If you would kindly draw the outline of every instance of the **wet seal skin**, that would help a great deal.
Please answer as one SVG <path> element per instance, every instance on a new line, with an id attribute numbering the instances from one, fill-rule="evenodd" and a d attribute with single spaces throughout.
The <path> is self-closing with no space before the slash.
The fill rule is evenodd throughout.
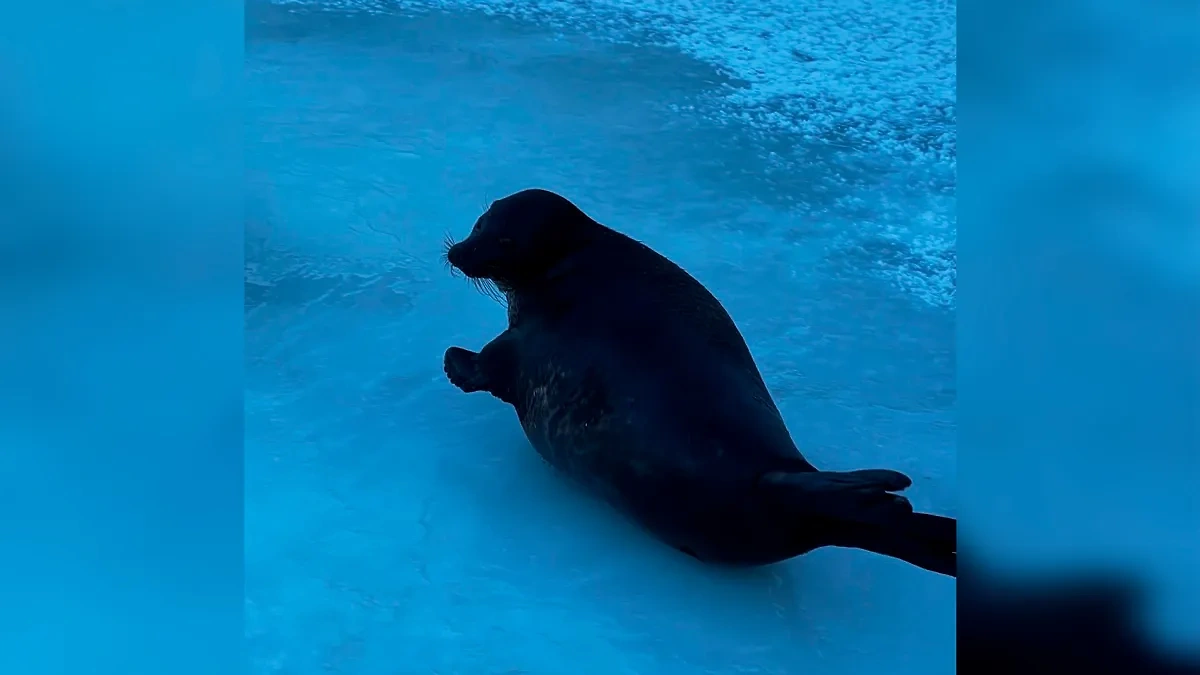
<path id="1" fill-rule="evenodd" d="M 492 203 L 462 242 L 447 241 L 446 262 L 478 287 L 508 304 L 508 328 L 476 353 L 457 346 L 445 351 L 444 370 L 451 383 L 464 392 L 485 392 L 513 406 L 531 445 L 550 465 L 641 524 L 664 543 L 705 562 L 734 565 L 769 565 L 826 546 L 855 548 L 897 558 L 930 571 L 956 577 L 956 519 L 914 511 L 908 500 L 896 493 L 912 485 L 909 477 L 893 470 L 820 471 L 800 455 L 741 334 L 721 303 L 691 275 L 647 246 L 593 220 L 566 198 L 545 190 L 529 188 Z"/>

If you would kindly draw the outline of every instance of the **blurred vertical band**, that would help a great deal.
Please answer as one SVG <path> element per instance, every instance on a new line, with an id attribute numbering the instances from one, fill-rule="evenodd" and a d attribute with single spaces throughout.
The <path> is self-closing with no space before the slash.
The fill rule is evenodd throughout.
<path id="1" fill-rule="evenodd" d="M 959 6 L 959 148 L 963 151 L 959 184 L 959 440 L 965 561 L 960 578 L 959 660 L 962 672 L 1089 673 L 1200 672 L 1200 492 L 1200 183 L 1200 24 L 1196 2 L 1146 3 L 1127 0 L 1020 2 L 987 1 Z"/>
<path id="2" fill-rule="evenodd" d="M 30 674 L 234 673 L 242 670 L 242 268 L 240 88 L 243 26 L 241 2 L 68 2 L 14 3 L 0 27 L 0 397 L 0 672 Z"/>

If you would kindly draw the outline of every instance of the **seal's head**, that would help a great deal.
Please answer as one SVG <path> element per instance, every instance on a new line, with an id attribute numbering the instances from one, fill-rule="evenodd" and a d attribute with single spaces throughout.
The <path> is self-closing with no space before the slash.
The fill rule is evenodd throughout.
<path id="1" fill-rule="evenodd" d="M 468 238 L 448 246 L 446 253 L 447 262 L 470 279 L 493 281 L 503 290 L 515 289 L 544 280 L 554 267 L 583 247 L 604 228 L 567 199 L 547 190 L 527 189 L 497 200 L 477 220 Z"/>

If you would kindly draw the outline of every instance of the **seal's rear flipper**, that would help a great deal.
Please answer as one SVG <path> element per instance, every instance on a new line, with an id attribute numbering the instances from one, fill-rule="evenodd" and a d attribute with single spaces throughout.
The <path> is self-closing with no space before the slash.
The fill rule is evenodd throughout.
<path id="1" fill-rule="evenodd" d="M 902 514 L 912 514 L 912 507 L 906 498 L 890 493 L 904 490 L 911 485 L 911 479 L 899 472 L 887 470 L 862 470 L 845 472 L 812 471 L 808 472 L 769 472 L 760 481 L 767 486 L 771 486 L 797 515 L 827 516 L 840 521 L 879 524 L 887 524 Z"/>
<path id="2" fill-rule="evenodd" d="M 887 470 L 861 470 L 846 472 L 769 472 L 761 478 L 762 485 L 776 496 L 799 522 L 804 539 L 815 539 L 819 546 L 836 546 L 858 548 L 900 559 L 928 570 L 956 577 L 956 519 L 914 512 L 910 502 L 902 496 L 892 493 L 904 490 L 911 485 L 911 479 L 899 472 Z"/>

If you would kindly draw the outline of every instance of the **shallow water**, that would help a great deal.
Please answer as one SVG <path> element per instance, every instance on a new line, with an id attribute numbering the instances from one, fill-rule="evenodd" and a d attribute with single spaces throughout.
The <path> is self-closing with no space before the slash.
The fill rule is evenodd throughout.
<path id="1" fill-rule="evenodd" d="M 662 547 L 549 472 L 530 450 L 510 409 L 482 395 L 462 396 L 441 374 L 441 353 L 451 343 L 476 349 L 504 327 L 503 310 L 440 268 L 442 234 L 463 235 L 488 201 L 529 185 L 550 188 L 570 197 L 598 220 L 641 239 L 686 267 L 717 294 L 740 325 L 802 450 L 823 469 L 890 467 L 914 477 L 909 494 L 916 508 L 955 515 L 953 4 L 809 6 L 772 13 L 770 3 L 660 3 L 653 14 L 615 3 L 402 3 L 382 5 L 252 4 L 247 9 L 248 172 L 246 318 L 246 624 L 256 672 L 433 673 L 953 673 L 955 582 L 860 551 L 823 550 L 767 569 L 738 573 L 712 570 Z"/>

